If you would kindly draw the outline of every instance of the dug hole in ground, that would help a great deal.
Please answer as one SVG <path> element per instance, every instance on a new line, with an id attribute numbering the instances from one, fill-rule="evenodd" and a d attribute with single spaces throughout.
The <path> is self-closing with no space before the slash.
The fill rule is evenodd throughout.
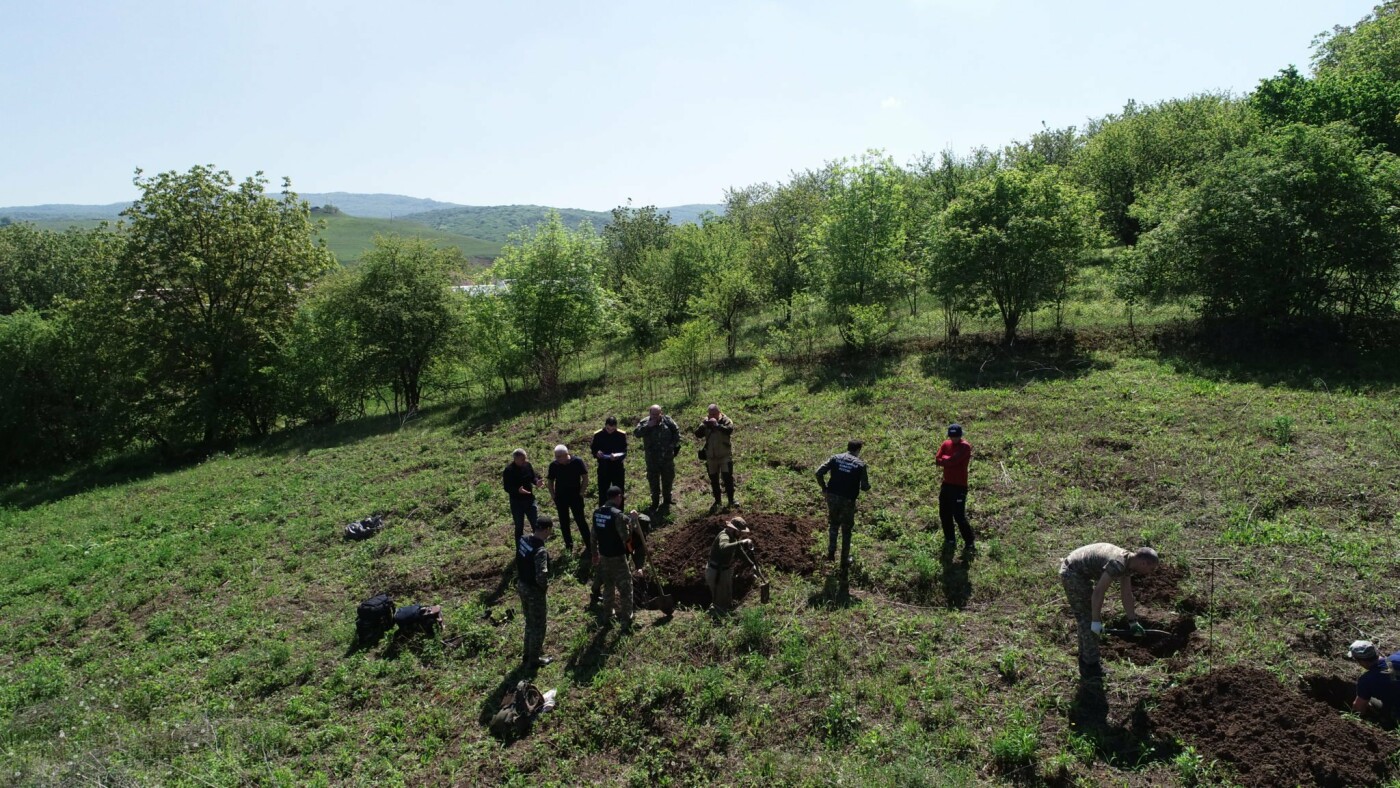
<path id="1" fill-rule="evenodd" d="M 726 521 L 735 515 L 711 515 L 698 517 L 655 530 L 649 537 L 649 553 L 644 581 L 639 586 L 639 600 L 666 593 L 674 596 L 679 606 L 692 608 L 709 606 L 711 600 L 704 574 L 714 540 Z M 766 579 L 772 582 L 775 575 L 786 573 L 807 576 L 816 572 L 818 563 L 813 551 L 813 535 L 823 525 L 811 519 L 786 515 L 746 512 L 741 515 L 748 525 L 754 544 L 754 556 Z M 754 572 L 741 555 L 736 560 L 733 598 L 736 603 L 745 598 L 755 585 Z"/>

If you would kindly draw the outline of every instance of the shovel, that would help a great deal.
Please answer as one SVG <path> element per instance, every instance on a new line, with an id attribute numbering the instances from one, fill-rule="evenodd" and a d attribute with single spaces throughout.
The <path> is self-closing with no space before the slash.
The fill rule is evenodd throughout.
<path id="1" fill-rule="evenodd" d="M 746 550 L 744 552 L 745 557 L 755 572 L 755 577 L 758 582 L 761 603 L 768 603 L 770 600 L 770 585 L 758 567 L 754 558 L 750 551 Z"/>
<path id="2" fill-rule="evenodd" d="M 646 602 L 643 607 L 660 611 L 666 616 L 672 616 L 676 605 L 674 596 L 664 593 L 664 588 L 659 577 L 651 565 L 647 563 L 645 570 L 650 578 L 655 584 L 660 593 Z"/>

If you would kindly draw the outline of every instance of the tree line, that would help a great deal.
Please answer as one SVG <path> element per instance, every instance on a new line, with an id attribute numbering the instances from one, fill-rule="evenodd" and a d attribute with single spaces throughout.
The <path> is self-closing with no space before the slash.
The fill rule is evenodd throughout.
<path id="1" fill-rule="evenodd" d="M 173 455 L 214 450 L 287 424 L 330 422 L 376 409 L 412 414 L 427 400 L 477 389 L 558 397 L 568 362 L 588 350 L 633 354 L 673 372 L 693 393 L 712 347 L 734 359 L 748 323 L 762 313 L 775 318 L 761 357 L 807 359 L 827 335 L 858 353 L 878 347 L 931 296 L 951 337 L 969 314 L 1001 321 L 1003 342 L 1015 343 L 1024 318 L 1052 306 L 1058 323 L 1078 277 L 1089 265 L 1105 268 L 1125 306 L 1182 303 L 1204 319 L 1230 319 L 1260 329 L 1323 324 L 1345 333 L 1360 321 L 1393 316 L 1400 274 L 1400 0 L 1392 0 L 1351 27 L 1338 27 L 1316 39 L 1310 74 L 1287 67 L 1245 96 L 1206 94 L 1126 108 L 1079 128 L 1044 129 L 1002 148 L 925 155 L 902 165 L 878 150 L 726 193 L 724 213 L 676 227 L 656 207 L 619 206 L 602 229 L 567 227 L 557 214 L 514 235 L 484 280 L 499 284 L 469 295 L 455 290 L 468 268 L 460 253 L 411 238 L 381 237 L 353 270 L 341 268 L 320 241 L 312 209 L 285 186 L 280 199 L 268 197 L 262 173 L 240 181 L 210 165 L 134 179 L 141 195 L 116 226 L 51 233 L 21 222 L 0 226 L 0 396 L 0 471 L 78 460 L 135 445 L 151 445 Z"/>

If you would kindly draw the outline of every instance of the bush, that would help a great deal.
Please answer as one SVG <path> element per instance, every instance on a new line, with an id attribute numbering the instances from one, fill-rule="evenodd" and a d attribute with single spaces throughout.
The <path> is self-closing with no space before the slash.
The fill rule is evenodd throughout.
<path id="1" fill-rule="evenodd" d="M 712 364 L 716 336 L 713 323 L 708 320 L 700 319 L 686 322 L 675 336 L 667 338 L 662 344 L 661 353 L 663 365 L 684 385 L 688 397 L 693 398 L 697 396 L 706 371 Z"/>

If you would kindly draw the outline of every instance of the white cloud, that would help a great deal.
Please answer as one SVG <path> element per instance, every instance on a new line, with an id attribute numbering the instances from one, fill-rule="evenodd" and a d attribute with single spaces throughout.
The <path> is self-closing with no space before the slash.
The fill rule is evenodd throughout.
<path id="1" fill-rule="evenodd" d="M 902 108 L 903 104 L 902 99 L 891 96 L 885 98 L 880 105 L 883 110 L 896 110 Z"/>

